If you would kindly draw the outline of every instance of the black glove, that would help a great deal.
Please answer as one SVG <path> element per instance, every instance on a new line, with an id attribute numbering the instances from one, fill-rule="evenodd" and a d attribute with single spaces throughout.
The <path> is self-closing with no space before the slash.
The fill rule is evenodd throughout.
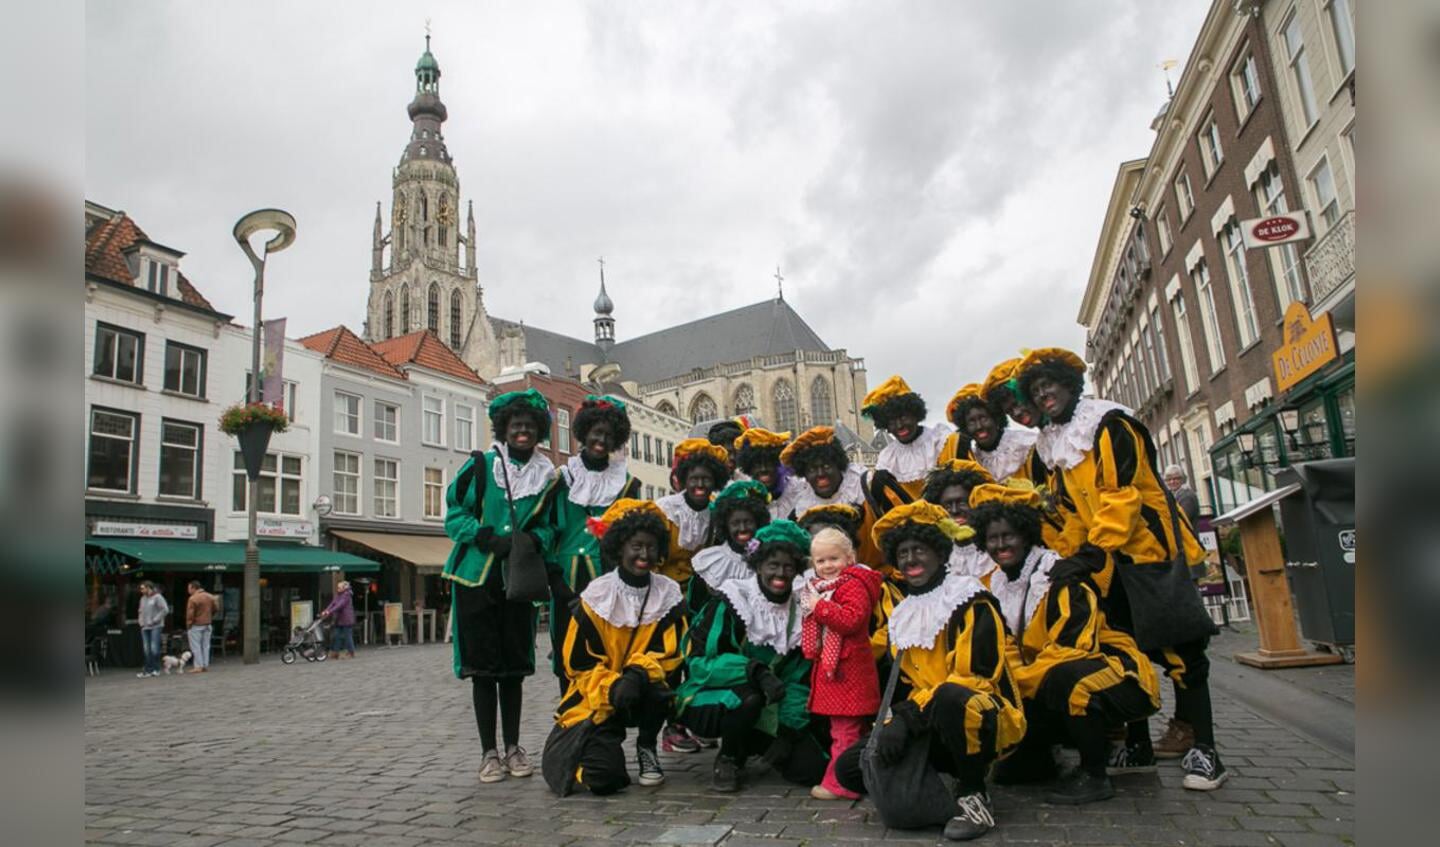
<path id="1" fill-rule="evenodd" d="M 877 511 L 887 511 L 891 508 L 912 502 L 913 498 L 907 493 L 892 472 L 883 469 L 872 472 L 869 476 L 869 495 L 874 504 L 878 506 Z"/>
<path id="2" fill-rule="evenodd" d="M 1049 576 L 1052 584 L 1063 585 L 1081 581 L 1103 569 L 1106 559 L 1106 555 L 1102 548 L 1089 544 L 1085 544 L 1071 556 L 1058 560 L 1050 569 Z"/>
<path id="3" fill-rule="evenodd" d="M 762 670 L 755 675 L 755 682 L 765 696 L 767 704 L 774 704 L 780 702 L 785 695 L 786 685 L 772 670 L 767 667 L 762 666 Z"/>
<path id="4" fill-rule="evenodd" d="M 610 689 L 610 703 L 618 710 L 626 709 L 638 703 L 642 697 L 645 684 L 647 680 L 643 672 L 636 668 L 629 668 L 621 675 L 620 679 L 613 683 Z"/>
<path id="5" fill-rule="evenodd" d="M 911 719 L 909 711 L 898 707 L 893 711 L 889 722 L 875 728 L 875 753 L 883 764 L 892 764 L 896 762 L 904 755 L 911 733 Z"/>
<path id="6" fill-rule="evenodd" d="M 508 556 L 511 548 L 512 538 L 508 535 L 503 536 L 492 536 L 488 543 L 488 550 L 498 558 L 502 558 Z"/>

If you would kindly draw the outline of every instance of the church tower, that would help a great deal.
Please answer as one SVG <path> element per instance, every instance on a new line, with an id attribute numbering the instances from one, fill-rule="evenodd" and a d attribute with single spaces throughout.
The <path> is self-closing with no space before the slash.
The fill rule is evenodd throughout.
<path id="1" fill-rule="evenodd" d="M 426 49 L 415 66 L 416 90 L 407 110 L 413 129 L 392 176 L 392 200 L 389 232 L 384 232 L 384 219 L 378 202 L 372 238 L 372 260 L 365 340 L 375 342 L 429 328 L 482 376 L 493 377 L 498 370 L 498 345 L 484 306 L 475 261 L 476 241 L 473 205 L 468 206 L 464 233 L 459 230 L 459 181 L 441 129 L 448 115 L 439 93 L 440 67 L 430 49 L 430 36 L 426 34 Z"/>

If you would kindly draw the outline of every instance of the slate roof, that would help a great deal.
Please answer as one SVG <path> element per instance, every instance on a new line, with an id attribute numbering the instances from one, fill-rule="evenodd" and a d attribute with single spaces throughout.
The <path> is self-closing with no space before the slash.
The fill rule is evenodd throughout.
<path id="1" fill-rule="evenodd" d="M 370 347 L 392 365 L 397 366 L 412 364 L 481 386 L 486 384 L 482 378 L 443 343 L 433 331 L 427 329 L 371 344 Z"/>
<path id="2" fill-rule="evenodd" d="M 776 298 L 745 306 L 620 342 L 611 351 L 609 360 L 621 365 L 623 378 L 641 383 L 652 382 L 718 364 L 748 360 L 753 356 L 774 355 L 800 350 L 825 352 L 831 350 L 785 300 Z M 564 373 L 567 355 L 577 371 L 581 364 L 600 362 L 602 357 L 596 344 L 523 324 L 528 360 L 544 362 L 554 373 Z M 497 332 L 516 323 L 494 318 Z"/>
<path id="3" fill-rule="evenodd" d="M 299 339 L 301 344 L 335 362 L 370 371 L 384 376 L 403 380 L 409 378 L 346 327 L 342 325 Z"/>
<path id="4" fill-rule="evenodd" d="M 123 252 L 138 241 L 149 241 L 148 237 L 126 213 L 118 212 L 94 226 L 86 233 L 85 274 L 121 284 L 134 286 L 135 282 Z M 214 307 L 183 274 L 177 271 L 177 289 L 183 303 L 216 313 Z"/>

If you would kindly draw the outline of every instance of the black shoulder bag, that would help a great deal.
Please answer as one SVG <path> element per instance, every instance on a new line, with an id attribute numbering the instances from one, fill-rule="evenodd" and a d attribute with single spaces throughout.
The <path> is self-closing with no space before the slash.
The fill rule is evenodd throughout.
<path id="1" fill-rule="evenodd" d="M 508 471 L 508 459 L 496 444 L 496 452 L 502 471 L 512 530 L 510 550 L 505 560 L 503 572 L 507 601 L 527 603 L 549 600 L 549 587 L 545 564 L 532 536 L 522 530 L 517 517 Z"/>
<path id="2" fill-rule="evenodd" d="M 898 655 L 893 658 L 891 671 L 874 726 L 860 757 L 862 773 L 866 791 L 886 826 L 898 829 L 921 829 L 945 824 L 955 814 L 953 797 L 938 772 L 929 762 L 929 730 L 920 730 L 913 734 L 904 754 L 898 761 L 886 764 L 875 754 L 876 738 L 888 715 L 900 672 L 901 659 Z"/>
<path id="3" fill-rule="evenodd" d="M 1136 643 L 1142 650 L 1151 651 L 1186 643 L 1215 635 L 1218 629 L 1206 608 L 1189 571 L 1178 514 L 1178 506 L 1170 492 L 1165 491 L 1175 546 L 1170 562 L 1143 564 L 1116 561 L 1115 565 L 1116 575 L 1122 582 L 1130 608 Z"/>

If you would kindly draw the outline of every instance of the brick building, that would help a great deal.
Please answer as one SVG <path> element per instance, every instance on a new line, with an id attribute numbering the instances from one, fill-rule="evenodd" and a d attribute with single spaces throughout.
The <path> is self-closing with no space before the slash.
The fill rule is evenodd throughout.
<path id="1" fill-rule="evenodd" d="M 1335 360 L 1285 393 L 1278 390 L 1272 355 L 1287 343 L 1286 311 L 1294 303 L 1315 306 L 1304 256 L 1312 241 L 1246 249 L 1241 222 L 1303 207 L 1267 31 L 1259 10 L 1237 12 L 1236 3 L 1213 3 L 1177 87 L 1152 125 L 1157 135 L 1148 157 L 1120 165 L 1078 320 L 1088 328 L 1087 353 L 1096 392 L 1132 406 L 1153 432 L 1164 462 L 1184 466 L 1208 511 L 1222 512 L 1271 488 L 1273 472 L 1293 460 L 1353 452 L 1353 337 Z"/>

